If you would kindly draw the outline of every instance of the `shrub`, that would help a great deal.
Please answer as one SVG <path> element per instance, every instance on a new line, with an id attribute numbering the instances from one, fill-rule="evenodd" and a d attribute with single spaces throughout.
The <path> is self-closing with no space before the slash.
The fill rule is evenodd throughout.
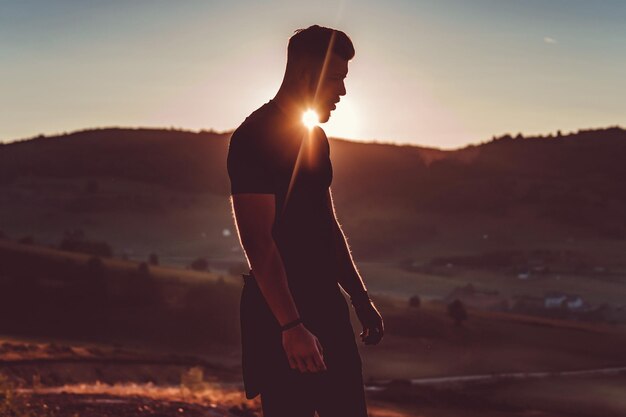
<path id="1" fill-rule="evenodd" d="M 203 271 L 207 271 L 209 266 L 208 261 L 204 258 L 201 257 L 193 261 L 190 266 L 192 270 Z"/>
<path id="2" fill-rule="evenodd" d="M 149 277 L 150 275 L 149 267 L 147 263 L 145 262 L 141 262 L 138 266 L 138 268 L 139 276 L 143 278 Z"/>

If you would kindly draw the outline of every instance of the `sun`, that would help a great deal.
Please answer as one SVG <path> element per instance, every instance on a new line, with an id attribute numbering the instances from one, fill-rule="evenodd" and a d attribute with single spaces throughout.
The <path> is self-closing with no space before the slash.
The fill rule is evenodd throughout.
<path id="1" fill-rule="evenodd" d="M 319 118 L 317 114 L 314 110 L 310 109 L 303 113 L 302 121 L 303 123 L 309 130 L 312 129 L 319 124 Z"/>

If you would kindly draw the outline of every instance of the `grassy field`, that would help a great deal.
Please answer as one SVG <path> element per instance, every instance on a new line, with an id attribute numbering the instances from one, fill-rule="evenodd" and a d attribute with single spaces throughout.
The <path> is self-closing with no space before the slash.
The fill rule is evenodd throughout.
<path id="1" fill-rule="evenodd" d="M 375 387 L 385 382 L 384 390 L 368 390 L 368 400 L 376 417 L 435 416 L 612 416 L 624 412 L 624 402 L 618 394 L 624 386 L 624 376 L 573 378 L 553 377 L 541 380 L 499 381 L 495 383 L 455 383 L 433 386 L 411 385 L 410 380 L 418 378 L 451 377 L 512 372 L 553 372 L 626 366 L 626 332 L 624 326 L 559 320 L 468 309 L 469 319 L 461 326 L 456 326 L 447 314 L 446 305 L 435 301 L 426 301 L 418 308 L 409 307 L 404 298 L 374 292 L 375 299 L 385 319 L 386 336 L 379 346 L 360 346 L 366 383 Z M 149 266 L 150 289 L 155 287 L 158 301 L 131 307 L 121 301 L 100 304 L 96 315 L 79 302 L 72 306 L 63 295 L 67 290 L 76 297 L 73 274 L 57 274 L 55 268 L 63 266 L 65 272 L 82 269 L 92 256 L 5 241 L 0 243 L 1 258 L 45 267 L 44 274 L 26 280 L 30 288 L 14 287 L 5 262 L 1 281 L 4 294 L 11 289 L 14 300 L 11 321 L 2 321 L 3 333 L 36 339 L 41 343 L 62 338 L 68 341 L 47 350 L 54 356 L 91 351 L 83 346 L 97 346 L 98 357 L 90 359 L 89 365 L 53 366 L 51 361 L 18 365 L 22 376 L 37 373 L 50 376 L 43 381 L 51 388 L 60 384 L 93 383 L 95 378 L 103 378 L 111 384 L 156 382 L 165 386 L 173 384 L 186 367 L 196 362 L 205 364 L 207 378 L 232 384 L 231 391 L 240 393 L 238 327 L 238 298 L 241 287 L 240 278 L 158 266 Z M 139 270 L 136 262 L 102 258 L 107 283 L 128 280 Z M 113 365 L 129 347 L 137 350 L 143 361 L 136 366 L 128 361 Z M 57 282 L 55 302 L 43 303 L 38 295 L 43 291 L 50 298 L 50 280 Z M 155 388 L 139 385 L 138 390 L 149 396 Z M 18 349 L 18 358 L 26 359 L 29 349 Z M 381 267 L 368 264 L 363 270 L 376 279 L 369 267 Z M 572 392 L 579 393 L 574 402 L 567 400 Z M 59 348 L 64 343 L 76 346 L 70 350 Z M 358 333 L 359 323 L 353 315 L 353 326 Z M 34 324 L 45 322 L 45 331 Z M 151 357 L 151 365 L 144 362 Z"/>
<path id="2" fill-rule="evenodd" d="M 375 292 L 382 293 L 406 299 L 413 295 L 418 295 L 426 299 L 440 299 L 445 297 L 457 287 L 464 286 L 470 283 L 482 290 L 496 290 L 504 297 L 512 297 L 522 295 L 528 295 L 542 297 L 549 292 L 566 292 L 574 294 L 582 294 L 585 300 L 595 305 L 607 303 L 617 306 L 626 305 L 626 279 L 622 276 L 615 278 L 607 279 L 600 276 L 594 276 L 575 274 L 547 274 L 534 279 L 524 280 L 519 279 L 516 274 L 499 272 L 488 270 L 472 270 L 460 268 L 452 268 L 440 274 L 430 274 L 407 271 L 396 263 L 378 262 L 361 262 L 357 264 L 368 286 Z"/>
<path id="3" fill-rule="evenodd" d="M 426 297 L 441 297 L 456 286 L 471 282 L 480 287 L 497 290 L 506 295 L 526 294 L 531 295 L 553 290 L 582 294 L 593 303 L 621 303 L 626 290 L 626 265 L 621 256 L 626 249 L 626 241 L 617 239 L 603 239 L 580 230 L 568 228 L 542 217 L 533 209 L 520 207 L 504 215 L 462 214 L 447 215 L 382 205 L 362 205 L 354 208 L 349 201 L 343 202 L 340 193 L 337 198 L 337 212 L 359 265 L 369 283 L 378 291 L 390 291 L 398 295 L 420 294 Z M 185 266 L 200 256 L 217 263 L 243 263 L 244 259 L 234 230 L 228 197 L 213 194 L 176 191 L 167 187 L 124 180 L 98 178 L 98 191 L 90 194 L 86 189 L 89 178 L 63 179 L 31 177 L 21 177 L 9 184 L 0 185 L 0 231 L 14 240 L 28 235 L 44 245 L 58 245 L 67 231 L 81 229 L 88 239 L 108 242 L 117 257 L 125 256 L 133 260 L 147 260 L 149 253 L 157 253 L 162 264 Z M 585 266 L 560 265 L 561 270 L 524 281 L 517 279 L 517 273 L 524 268 L 524 261 L 505 268 L 469 268 L 458 265 L 440 275 L 408 274 L 396 266 L 408 258 L 419 264 L 427 264 L 434 259 L 453 256 L 476 256 L 504 250 L 527 253 L 538 250 L 570 253 L 575 260 L 584 261 Z M 595 267 L 605 267 L 611 274 L 604 275 L 593 272 Z"/>
<path id="4" fill-rule="evenodd" d="M 372 384 L 382 380 L 393 381 L 384 391 L 368 391 L 368 401 L 376 407 L 376 416 L 495 416 L 624 416 L 624 375 L 574 378 L 555 377 L 543 379 L 476 384 L 459 383 L 446 386 L 414 386 L 407 381 L 418 378 L 447 377 L 513 372 L 552 372 L 625 366 L 626 362 L 626 327 L 616 324 L 579 322 L 469 309 L 469 318 L 461 327 L 453 324 L 440 300 L 456 288 L 471 283 L 478 289 L 496 291 L 504 298 L 525 295 L 541 297 L 549 290 L 581 294 L 592 305 L 623 306 L 626 298 L 626 268 L 622 255 L 626 244 L 579 235 L 564 238 L 559 225 L 547 224 L 538 231 L 533 213 L 519 214 L 512 220 L 505 217 L 455 216 L 451 218 L 397 209 L 392 211 L 364 207 L 354 216 L 347 205 L 337 207 L 363 277 L 385 319 L 386 335 L 379 346 L 360 346 L 365 380 Z M 238 302 L 242 283 L 240 276 L 227 274 L 228 265 L 241 265 L 244 259 L 234 232 L 227 198 L 209 194 L 175 192 L 167 188 L 126 181 L 100 179 L 97 196 L 85 194 L 85 180 L 21 178 L 12 184 L 0 186 L 0 229 L 8 239 L 0 240 L 0 333 L 24 340 L 80 346 L 92 344 L 105 348 L 136 349 L 144 355 L 186 355 L 220 368 L 220 379 L 239 384 L 240 367 Z M 584 268 L 549 273 L 520 281 L 513 265 L 505 267 L 455 265 L 426 272 L 406 269 L 402 264 L 407 258 L 419 265 L 430 265 L 434 260 L 454 256 L 478 257 L 503 249 L 525 252 L 535 250 L 568 251 L 586 261 Z M 100 258 L 105 272 L 99 281 L 89 274 L 90 255 L 59 251 L 50 246 L 57 247 L 66 231 L 81 228 L 89 239 L 108 242 L 114 250 L 114 258 Z M 160 368 L 142 368 L 109 380 L 115 383 L 167 374 L 173 384 L 183 367 L 166 370 Z M 53 369 L 60 382 L 80 383 L 95 372 L 60 366 Z M 182 268 L 198 257 L 207 257 L 213 271 L 200 272 Z M 141 275 L 138 264 L 157 252 L 161 265 L 149 265 L 147 275 Z M 408 307 L 408 297 L 418 294 L 422 300 L 420 308 Z M 14 240 L 31 235 L 36 245 L 17 244 Z M 377 252 L 377 242 L 386 239 L 393 243 Z M 356 335 L 361 331 L 356 316 L 351 317 Z M 605 267 L 610 273 L 593 273 L 595 266 Z M 23 371 L 37 372 L 39 364 Z M 6 269 L 14 263 L 25 267 Z M 116 365 L 123 374 L 125 365 Z"/>

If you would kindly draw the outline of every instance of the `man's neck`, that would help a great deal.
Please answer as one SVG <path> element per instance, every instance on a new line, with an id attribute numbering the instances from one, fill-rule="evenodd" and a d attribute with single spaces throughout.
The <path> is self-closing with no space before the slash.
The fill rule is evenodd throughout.
<path id="1" fill-rule="evenodd" d="M 272 100 L 279 108 L 282 112 L 290 118 L 300 119 L 305 110 L 305 106 L 302 102 L 302 100 L 298 100 L 294 98 L 293 94 L 286 93 L 281 91 L 279 91 Z"/>

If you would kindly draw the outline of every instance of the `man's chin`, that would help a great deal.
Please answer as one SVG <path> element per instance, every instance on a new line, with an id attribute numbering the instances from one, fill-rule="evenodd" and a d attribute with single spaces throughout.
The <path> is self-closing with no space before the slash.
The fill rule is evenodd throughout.
<path id="1" fill-rule="evenodd" d="M 319 123 L 325 123 L 329 121 L 331 115 L 330 111 L 326 111 L 318 114 L 318 117 Z"/>

